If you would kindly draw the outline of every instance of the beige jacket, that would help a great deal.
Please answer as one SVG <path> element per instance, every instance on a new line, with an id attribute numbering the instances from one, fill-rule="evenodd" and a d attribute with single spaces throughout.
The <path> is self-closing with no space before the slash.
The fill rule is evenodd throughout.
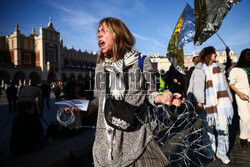
<path id="1" fill-rule="evenodd" d="M 248 94 L 249 92 L 250 87 L 249 86 L 247 74 L 243 69 L 236 67 L 234 68 L 230 71 L 229 78 L 227 78 L 231 81 L 229 83 L 234 85 L 238 90 L 245 94 Z"/>

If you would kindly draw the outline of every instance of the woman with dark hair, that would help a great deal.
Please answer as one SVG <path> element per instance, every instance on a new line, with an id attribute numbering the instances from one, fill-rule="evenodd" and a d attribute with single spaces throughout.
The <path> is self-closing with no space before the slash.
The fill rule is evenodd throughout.
<path id="1" fill-rule="evenodd" d="M 213 159 L 215 152 L 217 157 L 217 158 L 221 159 L 224 164 L 229 164 L 230 160 L 227 155 L 229 144 L 228 124 L 231 124 L 233 116 L 233 111 L 231 95 L 224 73 L 225 66 L 219 63 L 215 63 L 217 54 L 214 47 L 205 47 L 199 54 L 201 62 L 197 64 L 195 69 L 192 74 L 189 87 L 187 92 L 188 100 L 191 95 L 192 100 L 196 103 L 197 110 L 203 122 L 204 131 L 203 138 L 203 145 L 208 146 L 208 150 L 204 150 L 208 157 Z M 216 139 L 214 129 L 216 129 L 217 133 L 217 148 L 216 145 Z"/>
<path id="2" fill-rule="evenodd" d="M 240 57 L 237 63 L 237 67 L 243 68 L 244 67 L 249 67 L 250 57 L 250 49 L 248 48 L 246 49 L 245 49 L 241 52 Z"/>
<path id="3" fill-rule="evenodd" d="M 250 49 L 248 48 L 249 49 L 244 49 L 241 53 L 236 67 L 232 69 L 229 75 L 229 79 L 230 81 L 229 85 L 231 88 L 235 93 L 237 106 L 238 106 L 238 112 L 240 119 L 240 142 L 242 147 L 247 147 L 247 142 L 250 142 L 250 100 L 249 102 L 250 92 L 249 83 L 250 83 L 249 79 L 250 67 Z"/>
<path id="4" fill-rule="evenodd" d="M 95 166 L 117 166 L 121 167 L 130 166 L 136 166 L 140 167 L 145 166 L 167 166 L 168 162 L 167 159 L 153 138 L 152 128 L 148 127 L 155 127 L 151 122 L 141 124 L 131 131 L 120 130 L 111 126 L 108 122 L 105 116 L 108 107 L 105 103 L 109 101 L 109 97 L 122 101 L 134 106 L 140 106 L 144 105 L 147 99 L 154 106 L 161 103 L 169 105 L 173 105 L 180 106 L 184 102 L 179 100 L 181 94 L 173 94 L 170 92 L 161 95 L 156 90 L 154 80 L 154 72 L 150 60 L 147 56 L 143 62 L 143 68 L 141 69 L 139 65 L 139 60 L 141 53 L 133 49 L 135 42 L 135 40 L 132 34 L 123 22 L 118 19 L 109 17 L 110 18 L 105 18 L 99 22 L 97 36 L 100 53 L 98 57 L 98 63 L 95 72 L 95 86 L 94 93 L 95 99 L 89 104 L 88 113 L 94 112 L 98 107 L 98 116 L 97 120 L 95 141 L 93 147 L 93 157 Z M 119 124 L 124 120 L 116 119 Z"/>

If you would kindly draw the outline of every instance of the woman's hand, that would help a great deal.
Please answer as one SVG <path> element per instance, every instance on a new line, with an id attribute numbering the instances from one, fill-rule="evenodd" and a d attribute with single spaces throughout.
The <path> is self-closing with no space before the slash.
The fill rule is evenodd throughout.
<path id="1" fill-rule="evenodd" d="M 248 96 L 241 92 L 238 92 L 237 95 L 243 100 L 248 100 Z"/>
<path id="2" fill-rule="evenodd" d="M 179 106 L 185 101 L 185 98 L 184 98 L 181 100 L 180 101 L 181 95 L 182 94 L 176 93 L 172 94 L 171 92 L 167 92 L 162 95 L 157 96 L 155 99 L 155 103 L 162 103 L 167 105 L 170 106 L 172 105 Z"/>
<path id="3" fill-rule="evenodd" d="M 229 84 L 229 85 L 234 92 L 241 98 L 239 99 L 245 100 L 249 100 L 249 97 L 237 89 L 234 84 Z"/>

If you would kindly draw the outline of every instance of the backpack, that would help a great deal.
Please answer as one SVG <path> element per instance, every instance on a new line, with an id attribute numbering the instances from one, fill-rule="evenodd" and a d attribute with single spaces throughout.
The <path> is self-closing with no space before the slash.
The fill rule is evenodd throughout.
<path id="1" fill-rule="evenodd" d="M 138 57 L 138 64 L 141 71 L 142 73 L 143 71 L 143 66 L 144 60 L 146 57 L 146 55 L 143 55 L 142 58 L 140 54 Z"/>

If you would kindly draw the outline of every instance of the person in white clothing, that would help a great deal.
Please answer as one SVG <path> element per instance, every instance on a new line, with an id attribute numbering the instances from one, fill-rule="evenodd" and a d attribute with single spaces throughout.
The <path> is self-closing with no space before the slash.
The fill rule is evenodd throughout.
<path id="1" fill-rule="evenodd" d="M 242 51 L 236 67 L 232 69 L 229 75 L 229 79 L 230 81 L 229 85 L 234 92 L 235 92 L 236 100 L 238 108 L 238 112 L 240 119 L 240 142 L 242 147 L 247 147 L 247 143 L 250 142 L 250 99 L 249 101 L 250 93 L 249 81 L 250 65 L 250 50 L 249 48 Z"/>

